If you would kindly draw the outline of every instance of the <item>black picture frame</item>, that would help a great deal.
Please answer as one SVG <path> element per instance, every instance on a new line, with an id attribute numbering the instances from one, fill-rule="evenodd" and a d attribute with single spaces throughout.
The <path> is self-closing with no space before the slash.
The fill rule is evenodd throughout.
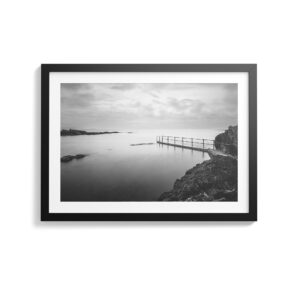
<path id="1" fill-rule="evenodd" d="M 41 174 L 41 221 L 257 221 L 257 64 L 42 64 L 41 67 Z M 51 72 L 247 72 L 249 83 L 249 156 L 249 211 L 246 213 L 50 213 L 49 210 L 49 77 Z"/>

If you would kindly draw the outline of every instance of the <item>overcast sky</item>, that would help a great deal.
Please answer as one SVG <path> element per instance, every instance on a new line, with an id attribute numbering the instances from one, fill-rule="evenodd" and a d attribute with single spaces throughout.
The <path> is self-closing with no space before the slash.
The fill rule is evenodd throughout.
<path id="1" fill-rule="evenodd" d="M 189 83 L 139 83 L 135 84 L 127 83 L 116 84 L 100 83 L 82 83 L 62 83 L 61 88 L 61 128 L 66 129 L 85 129 L 114 130 L 161 129 L 224 129 L 231 125 L 237 125 L 237 84 L 211 84 Z"/>

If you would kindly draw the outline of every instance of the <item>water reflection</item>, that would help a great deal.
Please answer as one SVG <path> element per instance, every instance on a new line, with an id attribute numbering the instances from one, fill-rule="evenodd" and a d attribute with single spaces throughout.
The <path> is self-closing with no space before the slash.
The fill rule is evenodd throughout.
<path id="1" fill-rule="evenodd" d="M 209 158 L 208 154 L 203 152 L 166 145 L 158 144 L 155 138 L 157 133 L 150 133 L 141 132 L 130 134 L 122 134 L 95 136 L 81 136 L 63 137 L 61 140 L 61 156 L 66 155 L 87 154 L 88 156 L 80 160 L 75 160 L 68 163 L 61 164 L 61 201 L 155 201 L 162 193 L 171 189 L 176 179 L 182 177 L 188 169 Z M 154 142 L 150 145 L 129 146 L 132 144 L 143 143 L 148 143 Z"/>

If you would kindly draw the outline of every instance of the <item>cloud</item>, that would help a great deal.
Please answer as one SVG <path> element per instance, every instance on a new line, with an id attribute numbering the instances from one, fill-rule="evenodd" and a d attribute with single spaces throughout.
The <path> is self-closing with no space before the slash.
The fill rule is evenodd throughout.
<path id="1" fill-rule="evenodd" d="M 124 91 L 133 89 L 137 86 L 135 84 L 127 83 L 124 83 L 120 84 L 113 84 L 111 87 L 111 89 L 119 90 Z"/>
<path id="2" fill-rule="evenodd" d="M 152 92 L 149 92 L 148 90 L 148 94 L 153 97 L 155 98 L 159 98 L 160 97 L 156 94 Z"/>
<path id="3" fill-rule="evenodd" d="M 102 129 L 111 129 L 130 128 L 136 126 L 148 128 L 155 127 L 162 123 L 171 128 L 218 128 L 220 127 L 225 128 L 229 125 L 237 124 L 237 95 L 238 88 L 237 84 L 221 84 L 181 83 L 101 83 L 67 83 L 61 85 L 61 93 L 62 127 L 80 128 L 84 129 L 92 127 Z"/>

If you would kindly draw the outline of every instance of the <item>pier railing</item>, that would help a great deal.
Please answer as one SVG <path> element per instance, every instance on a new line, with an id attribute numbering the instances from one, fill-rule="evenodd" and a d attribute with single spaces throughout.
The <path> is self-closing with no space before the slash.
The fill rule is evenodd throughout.
<path id="1" fill-rule="evenodd" d="M 157 136 L 156 138 L 156 142 L 160 144 L 168 145 L 178 147 L 194 150 L 202 151 L 215 150 L 214 140 L 207 139 L 193 138 L 184 137 L 166 136 Z"/>

